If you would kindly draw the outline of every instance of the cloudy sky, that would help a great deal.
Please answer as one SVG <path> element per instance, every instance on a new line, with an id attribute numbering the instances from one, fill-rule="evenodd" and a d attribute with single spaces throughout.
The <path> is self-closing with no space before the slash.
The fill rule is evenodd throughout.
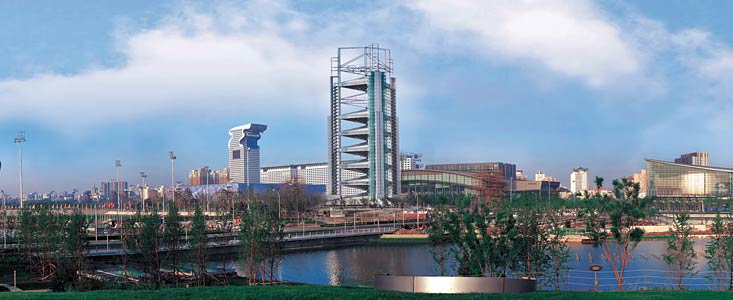
<path id="1" fill-rule="evenodd" d="M 529 174 L 541 170 L 567 184 L 572 167 L 590 167 L 591 176 L 614 178 L 631 174 L 644 167 L 643 157 L 670 160 L 684 152 L 710 151 L 712 165 L 733 167 L 730 132 L 733 127 L 733 39 L 730 1 L 457 1 L 453 0 L 393 1 L 48 1 L 0 1 L 0 181 L 0 189 L 17 194 L 18 148 L 11 142 L 17 131 L 25 130 L 27 141 L 23 146 L 26 191 L 88 189 L 114 174 L 114 160 L 122 160 L 121 176 L 136 183 L 140 169 L 149 173 L 148 181 L 157 184 L 169 182 L 168 150 L 177 152 L 177 180 L 185 181 L 188 170 L 205 165 L 220 169 L 226 167 L 228 128 L 256 121 L 270 125 L 261 141 L 263 165 L 325 161 L 330 58 L 339 46 L 362 46 L 375 43 L 391 49 L 396 69 L 401 150 L 424 153 L 424 162 L 510 161 Z"/>

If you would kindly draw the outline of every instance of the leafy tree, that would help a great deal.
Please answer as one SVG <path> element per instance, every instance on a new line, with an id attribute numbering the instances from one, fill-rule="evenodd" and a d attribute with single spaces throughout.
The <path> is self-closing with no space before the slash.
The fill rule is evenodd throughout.
<path id="1" fill-rule="evenodd" d="M 640 187 L 638 183 L 634 183 L 624 178 L 612 182 L 616 199 L 608 199 L 607 205 L 604 205 L 604 209 L 608 215 L 611 227 L 610 234 L 615 240 L 610 242 L 607 238 L 607 234 L 601 232 L 600 228 L 586 228 L 590 231 L 599 233 L 593 237 L 597 245 L 599 245 L 614 273 L 618 290 L 623 290 L 625 270 L 633 258 L 633 254 L 642 238 L 644 231 L 636 225 L 638 222 L 651 214 L 650 207 L 651 200 L 646 198 L 642 199 L 638 197 Z M 586 225 L 600 226 L 597 223 Z"/>
<path id="2" fill-rule="evenodd" d="M 604 178 L 602 177 L 596 176 L 594 180 L 594 184 L 595 182 L 597 192 L 601 192 L 600 191 L 603 186 Z"/>
<path id="3" fill-rule="evenodd" d="M 192 222 L 192 232 L 191 232 L 193 243 L 190 248 L 190 250 L 197 267 L 196 276 L 196 285 L 206 285 L 206 263 L 208 259 L 208 239 L 206 231 L 206 221 L 203 212 L 199 203 L 196 203 L 195 210 Z"/>
<path id="4" fill-rule="evenodd" d="M 540 226 L 540 222 L 544 216 L 543 210 L 538 205 L 526 202 L 519 207 L 513 209 L 517 219 L 517 234 L 512 240 L 512 246 L 520 259 L 512 266 L 512 270 L 520 272 L 523 276 L 528 277 L 535 278 L 544 273 L 543 271 L 549 267 L 548 245 L 549 235 L 544 226 Z"/>
<path id="5" fill-rule="evenodd" d="M 69 284 L 77 290 L 83 290 L 90 287 L 85 283 L 89 280 L 81 275 L 87 270 L 88 264 L 87 254 L 89 244 L 87 230 L 89 223 L 87 219 L 80 210 L 76 209 L 71 216 L 61 218 L 63 219 L 63 237 L 61 246 L 61 253 L 55 279 L 58 285 L 62 288 Z"/>
<path id="6" fill-rule="evenodd" d="M 694 243 L 691 239 L 692 227 L 689 223 L 690 215 L 683 213 L 675 216 L 670 233 L 674 238 L 668 240 L 667 252 L 664 256 L 665 262 L 677 272 L 676 280 L 678 289 L 681 290 L 684 288 L 683 281 L 685 275 L 694 276 L 697 272 L 694 271 L 696 264 L 697 255 L 693 247 Z"/>
<path id="7" fill-rule="evenodd" d="M 141 215 L 139 210 L 135 218 L 136 222 L 132 223 L 127 237 L 129 248 L 133 253 L 139 254 L 141 264 L 143 268 L 143 273 L 142 280 L 153 283 L 156 287 L 160 287 L 161 279 L 160 269 L 161 265 L 160 247 L 161 233 L 159 227 L 159 217 L 156 209 L 154 207 L 149 214 Z"/>
<path id="8" fill-rule="evenodd" d="M 178 277 L 179 273 L 179 261 L 182 244 L 181 236 L 183 232 L 180 223 L 180 218 L 181 220 L 177 204 L 170 202 L 169 208 L 167 216 L 164 223 L 163 242 L 164 247 L 167 249 L 167 260 L 171 263 L 173 270 L 173 276 L 177 287 L 179 283 Z"/>
<path id="9" fill-rule="evenodd" d="M 57 252 L 62 239 L 62 229 L 61 231 L 62 218 L 53 212 L 48 205 L 37 205 L 32 208 L 26 207 L 20 211 L 19 222 L 19 245 L 24 257 L 28 263 L 29 270 L 40 273 L 42 280 L 47 280 L 53 277 L 57 264 Z"/>
<path id="10" fill-rule="evenodd" d="M 273 283 L 275 270 L 278 264 L 277 257 L 281 246 L 280 241 L 283 236 L 282 226 L 277 215 L 277 211 L 268 206 L 260 204 L 252 204 L 249 209 L 245 210 L 242 214 L 240 229 L 240 238 L 239 263 L 243 268 L 247 274 L 247 280 L 249 285 L 253 285 L 257 283 L 258 279 L 264 282 L 269 279 L 270 283 Z"/>
<path id="11" fill-rule="evenodd" d="M 36 252 L 37 242 L 37 234 L 38 230 L 35 216 L 34 215 L 34 210 L 27 206 L 18 211 L 18 218 L 19 226 L 17 234 L 18 240 L 18 248 L 22 256 L 28 262 L 28 269 L 32 269 L 34 264 L 33 261 L 35 259 L 34 252 Z"/>
<path id="12" fill-rule="evenodd" d="M 562 227 L 563 216 L 561 212 L 553 211 L 548 211 L 546 215 L 546 229 L 549 234 L 545 248 L 550 265 L 549 270 L 546 274 L 550 275 L 555 290 L 559 290 L 562 280 L 561 273 L 568 270 L 567 262 L 571 251 L 567 245 L 567 239 L 565 231 Z"/>
<path id="13" fill-rule="evenodd" d="M 446 264 L 449 254 L 448 250 L 450 239 L 446 234 L 447 216 L 448 211 L 443 207 L 438 207 L 431 216 L 431 225 L 428 231 L 428 239 L 432 247 L 431 253 L 434 261 L 438 264 L 441 277 L 447 275 L 446 268 Z"/>
<path id="14" fill-rule="evenodd" d="M 731 228 L 732 220 L 729 214 L 724 220 L 719 211 L 713 221 L 710 239 L 706 245 L 705 254 L 708 270 L 712 271 L 712 276 L 708 277 L 719 290 L 733 290 L 733 228 Z"/>
<path id="15" fill-rule="evenodd" d="M 468 203 L 462 203 L 455 212 L 449 213 L 444 225 L 451 242 L 455 247 L 452 252 L 458 265 L 457 274 L 464 276 L 474 276 L 479 275 L 489 277 L 505 277 L 511 265 L 516 265 L 519 253 L 512 242 L 517 236 L 516 220 L 510 210 L 497 210 L 495 217 L 491 214 L 488 206 L 484 204 L 479 207 L 472 206 Z M 493 227 L 488 223 L 493 221 Z"/>

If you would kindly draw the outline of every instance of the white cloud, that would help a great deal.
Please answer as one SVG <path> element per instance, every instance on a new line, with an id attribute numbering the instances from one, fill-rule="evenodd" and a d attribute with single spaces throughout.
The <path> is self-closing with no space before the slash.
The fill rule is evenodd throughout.
<path id="1" fill-rule="evenodd" d="M 298 34 L 307 24 L 287 11 L 281 11 L 290 22 L 280 25 L 271 16 L 252 9 L 232 10 L 222 9 L 218 12 L 203 13 L 187 8 L 180 13 L 167 17 L 163 23 L 151 29 L 130 33 L 118 34 L 119 51 L 126 61 L 122 66 L 113 68 L 93 68 L 70 75 L 47 73 L 25 79 L 0 81 L 0 98 L 3 103 L 0 119 L 36 120 L 55 126 L 78 128 L 80 123 L 90 125 L 117 120 L 125 122 L 138 118 L 168 114 L 181 114 L 185 116 L 211 115 L 215 112 L 253 116 L 316 112 L 321 116 L 327 109 L 328 90 L 323 85 L 327 82 L 332 46 L 320 44 L 316 47 L 297 45 L 289 40 L 286 35 Z"/>
<path id="2" fill-rule="evenodd" d="M 587 1 L 475 1 L 424 0 L 414 2 L 410 6 L 424 15 L 434 29 L 446 31 L 446 36 L 457 35 L 453 46 L 476 44 L 480 46 L 476 51 L 484 57 L 492 58 L 498 55 L 505 58 L 520 60 L 530 60 L 564 76 L 580 78 L 593 87 L 604 86 L 625 76 L 633 75 L 640 71 L 641 61 L 633 47 L 623 39 L 621 29 L 606 18 L 603 12 Z"/>

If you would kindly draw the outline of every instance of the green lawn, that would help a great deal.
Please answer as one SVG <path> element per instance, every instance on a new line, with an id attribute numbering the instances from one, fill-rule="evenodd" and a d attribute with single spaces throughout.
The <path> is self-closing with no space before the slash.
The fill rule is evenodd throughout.
<path id="1" fill-rule="evenodd" d="M 610 300 L 623 299 L 657 299 L 661 300 L 698 299 L 712 300 L 719 299 L 733 299 L 733 293 L 704 291 L 693 292 L 661 291 L 611 292 L 594 293 L 590 292 L 539 292 L 528 294 L 505 294 L 434 295 L 402 293 L 378 291 L 370 288 L 356 288 L 303 285 L 305 286 L 274 286 L 238 287 L 234 286 L 224 287 L 208 287 L 186 288 L 154 290 L 113 290 L 86 292 L 44 293 L 0 293 L 0 299 L 101 299 L 105 300 L 116 299 L 149 299 L 153 300 L 168 299 L 294 299 L 356 299 L 360 300 L 379 299 L 558 299 L 606 299 Z"/>

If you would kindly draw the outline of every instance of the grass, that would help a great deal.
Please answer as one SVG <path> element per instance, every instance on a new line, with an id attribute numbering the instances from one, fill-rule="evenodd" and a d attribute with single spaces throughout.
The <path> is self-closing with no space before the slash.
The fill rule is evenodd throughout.
<path id="1" fill-rule="evenodd" d="M 80 299 L 85 300 L 101 299 L 105 300 L 114 299 L 149 299 L 153 300 L 168 299 L 189 299 L 193 300 L 204 299 L 326 299 L 347 300 L 356 299 L 360 300 L 395 299 L 502 299 L 552 300 L 593 299 L 601 300 L 632 299 L 670 300 L 699 299 L 713 300 L 722 299 L 731 299 L 733 293 L 727 292 L 701 291 L 643 291 L 621 292 L 538 292 L 527 294 L 483 294 L 441 295 L 419 294 L 378 291 L 371 288 L 357 287 L 359 288 L 323 286 L 304 285 L 302 286 L 265 286 L 243 287 L 232 286 L 224 287 L 204 287 L 150 290 L 113 290 L 81 292 L 47 293 L 2 293 L 2 299 Z"/>

